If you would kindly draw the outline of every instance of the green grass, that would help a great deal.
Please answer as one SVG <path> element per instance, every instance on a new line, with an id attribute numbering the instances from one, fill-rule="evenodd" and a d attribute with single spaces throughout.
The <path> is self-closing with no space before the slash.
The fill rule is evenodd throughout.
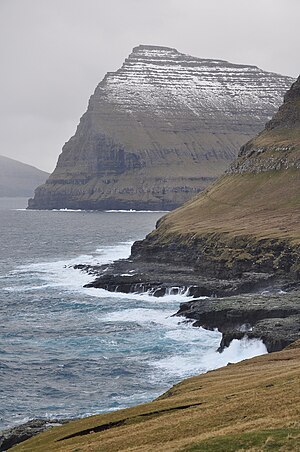
<path id="1" fill-rule="evenodd" d="M 248 432 L 243 434 L 223 436 L 204 441 L 194 445 L 184 448 L 179 452 L 219 452 L 256 451 L 291 451 L 295 452 L 300 450 L 300 429 L 285 428 L 283 429 L 279 429 Z"/>

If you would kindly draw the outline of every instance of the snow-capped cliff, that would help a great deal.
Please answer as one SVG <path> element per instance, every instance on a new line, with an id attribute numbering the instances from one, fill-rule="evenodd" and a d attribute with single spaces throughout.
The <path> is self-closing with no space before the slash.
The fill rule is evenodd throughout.
<path id="1" fill-rule="evenodd" d="M 75 135 L 66 143 L 55 170 L 45 185 L 38 188 L 34 198 L 29 204 L 29 208 L 59 208 L 116 209 L 123 208 L 146 209 L 171 209 L 179 205 L 204 188 L 227 168 L 236 155 L 240 146 L 262 129 L 281 103 L 285 92 L 293 82 L 292 78 L 264 71 L 254 66 L 232 64 L 226 61 L 203 59 L 183 54 L 172 48 L 152 46 L 137 46 L 132 52 L 119 70 L 107 74 L 97 87 L 90 99 L 88 109 L 81 119 Z"/>

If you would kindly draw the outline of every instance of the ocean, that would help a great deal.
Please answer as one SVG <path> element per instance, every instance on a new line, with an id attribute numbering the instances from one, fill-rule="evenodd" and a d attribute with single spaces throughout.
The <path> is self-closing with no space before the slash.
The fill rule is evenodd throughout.
<path id="1" fill-rule="evenodd" d="M 61 211 L 26 211 L 26 199 L 0 198 L 0 430 L 36 418 L 76 418 L 123 408 L 150 401 L 184 378 L 264 353 L 266 349 L 260 340 L 236 340 L 221 354 L 216 351 L 221 337 L 221 333 L 193 327 L 191 322 L 171 316 L 178 310 L 180 303 L 192 299 L 185 295 L 166 295 L 160 299 L 147 294 L 131 294 L 111 293 L 101 289 L 83 288 L 94 278 L 72 266 L 76 264 L 101 264 L 129 256 L 133 241 L 141 239 L 155 227 L 155 223 L 165 213 L 161 212 L 123 212 Z"/>

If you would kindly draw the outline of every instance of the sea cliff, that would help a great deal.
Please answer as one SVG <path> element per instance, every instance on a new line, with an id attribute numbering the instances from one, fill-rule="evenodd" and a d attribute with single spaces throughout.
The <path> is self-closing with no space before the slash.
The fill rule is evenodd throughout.
<path id="1" fill-rule="evenodd" d="M 225 61 L 198 58 L 183 54 L 172 48 L 155 46 L 137 46 L 116 72 L 109 72 L 99 84 L 90 99 L 87 111 L 82 117 L 75 134 L 64 146 L 55 170 L 45 184 L 36 189 L 34 198 L 29 201 L 29 209 L 131 209 L 170 210 L 177 207 L 204 189 L 214 180 L 223 173 L 236 156 L 240 146 L 257 133 L 280 105 L 284 93 L 292 82 L 292 78 L 264 71 L 254 66 L 233 64 Z"/>

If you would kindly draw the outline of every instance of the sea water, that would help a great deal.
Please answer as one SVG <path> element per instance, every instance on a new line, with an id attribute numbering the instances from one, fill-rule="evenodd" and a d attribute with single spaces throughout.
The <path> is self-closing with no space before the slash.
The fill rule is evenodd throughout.
<path id="1" fill-rule="evenodd" d="M 221 333 L 193 327 L 191 322 L 172 316 L 179 308 L 180 303 L 191 299 L 185 295 L 167 295 L 159 299 L 147 294 L 132 294 L 110 293 L 101 289 L 83 288 L 94 278 L 72 266 L 76 264 L 101 264 L 129 256 L 131 244 L 152 230 L 163 212 L 141 212 L 33 211 L 24 210 L 26 199 L 0 199 L 0 430 L 33 418 L 75 418 L 122 408 L 152 400 L 183 378 L 266 352 L 265 346 L 258 340 L 233 341 L 230 347 L 221 354 L 216 351 L 221 339 Z"/>

